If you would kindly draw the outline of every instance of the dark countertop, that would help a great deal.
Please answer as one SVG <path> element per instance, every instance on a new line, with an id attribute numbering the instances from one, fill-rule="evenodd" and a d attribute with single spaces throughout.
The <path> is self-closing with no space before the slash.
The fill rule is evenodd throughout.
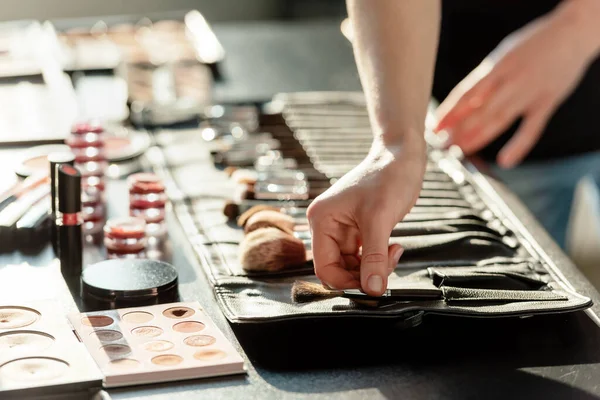
<path id="1" fill-rule="evenodd" d="M 248 375 L 109 390 L 112 399 L 135 399 L 170 400 L 204 398 L 211 399 L 299 399 L 303 398 L 384 399 L 532 399 L 600 399 L 600 329 L 584 312 L 519 319 L 459 319 L 448 317 L 427 316 L 421 326 L 404 331 L 392 328 L 387 324 L 366 323 L 354 320 L 306 321 L 301 324 L 283 323 L 267 327 L 254 325 L 231 327 L 218 308 L 206 279 L 179 227 L 172 222 L 170 232 L 174 250 L 173 262 L 180 272 L 180 292 L 182 300 L 198 300 L 227 336 L 247 359 Z M 217 90 L 217 98 L 251 101 L 264 99 L 279 91 L 296 90 L 354 90 L 359 87 L 350 47 L 339 32 L 339 21 L 289 25 L 265 23 L 235 25 L 218 25 L 215 29 L 228 53 L 223 70 L 226 80 Z M 600 295 L 578 271 L 550 244 L 551 256 L 560 259 L 561 269 L 575 288 L 595 301 L 594 311 L 600 312 Z M 53 259 L 48 249 L 39 255 L 29 256 L 17 253 L 0 256 L 0 265 L 27 261 L 36 266 L 46 265 Z M 546 248 L 547 238 L 527 213 L 522 213 L 517 207 L 516 212 Z M 26 275 L 27 283 L 11 281 L 10 285 L 32 291 L 34 276 L 54 267 L 42 267 Z M 72 309 L 73 304 L 60 295 L 61 288 L 50 288 L 44 295 L 61 298 L 66 309 Z M 111 202 L 118 203 L 125 190 L 116 183 L 111 190 Z M 7 283 L 0 266 L 0 289 Z M 1 150 L 0 155 L 8 154 L 11 150 Z M 124 212 L 116 208 L 113 213 Z"/>

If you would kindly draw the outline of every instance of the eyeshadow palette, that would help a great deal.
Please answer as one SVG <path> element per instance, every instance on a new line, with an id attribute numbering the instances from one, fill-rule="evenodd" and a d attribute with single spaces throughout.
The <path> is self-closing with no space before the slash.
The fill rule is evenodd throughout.
<path id="1" fill-rule="evenodd" d="M 57 312 L 60 308 L 54 302 L 42 301 L 23 304 L 0 304 L 0 399 L 33 397 L 38 398 L 49 393 L 55 394 L 62 393 L 85 392 L 100 388 L 102 383 L 102 375 L 85 347 L 74 334 L 65 317 Z"/>
<path id="2" fill-rule="evenodd" d="M 76 331 L 104 374 L 104 387 L 111 387 L 199 378 L 244 373 L 245 369 L 243 359 L 202 309 L 197 302 L 165 304 L 147 307 L 140 307 L 70 315 L 69 318 Z"/>

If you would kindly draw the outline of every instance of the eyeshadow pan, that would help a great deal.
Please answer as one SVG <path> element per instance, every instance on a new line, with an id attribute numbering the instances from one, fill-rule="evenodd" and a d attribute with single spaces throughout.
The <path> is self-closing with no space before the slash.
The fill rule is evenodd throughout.
<path id="1" fill-rule="evenodd" d="M 143 344 L 143 348 L 147 351 L 154 352 L 159 352 L 166 351 L 171 349 L 175 346 L 172 342 L 163 340 L 155 340 L 157 341 L 153 341 L 147 342 Z"/>
<path id="2" fill-rule="evenodd" d="M 44 357 L 28 357 L 11 361 L 0 366 L 0 376 L 17 381 L 41 381 L 54 379 L 60 377 L 69 369 L 69 365 L 64 361 L 56 358 Z"/>
<path id="3" fill-rule="evenodd" d="M 99 316 L 91 316 L 83 317 L 81 321 L 82 324 L 86 326 L 93 327 L 104 327 L 112 324 L 114 321 L 111 317 L 107 316 L 97 315 Z"/>
<path id="4" fill-rule="evenodd" d="M 222 359 L 226 357 L 226 353 L 220 350 L 217 350 L 209 349 L 207 350 L 202 350 L 195 353 L 194 354 L 194 358 L 200 360 L 204 360 L 206 361 Z"/>
<path id="5" fill-rule="evenodd" d="M 101 351 L 103 351 L 110 357 L 123 356 L 128 354 L 131 353 L 131 349 L 129 346 L 121 344 L 110 344 L 101 347 Z"/>
<path id="6" fill-rule="evenodd" d="M 171 354 L 167 354 L 165 355 L 160 355 L 155 357 L 151 359 L 152 363 L 157 365 L 164 366 L 172 366 L 180 364 L 183 360 L 183 358 L 177 355 Z"/>
<path id="7" fill-rule="evenodd" d="M 173 325 L 173 330 L 177 332 L 188 333 L 192 333 L 201 331 L 206 327 L 203 323 L 195 321 L 184 321 L 186 322 L 175 323 L 177 324 Z"/>
<path id="8" fill-rule="evenodd" d="M 111 368 L 117 370 L 121 371 L 133 369 L 138 368 L 141 364 L 138 360 L 126 358 L 122 359 L 112 360 L 109 364 Z"/>
<path id="9" fill-rule="evenodd" d="M 26 351 L 30 353 L 42 351 L 50 347 L 53 343 L 55 339 L 50 335 L 45 333 L 33 331 L 14 331 L 0 334 L 0 354 L 3 354 L 8 351 Z"/>
<path id="10" fill-rule="evenodd" d="M 135 328 L 131 331 L 132 335 L 143 337 L 155 337 L 160 335 L 164 332 L 161 328 L 153 326 L 143 326 Z"/>
<path id="11" fill-rule="evenodd" d="M 111 330 L 98 330 L 93 332 L 89 335 L 94 336 L 96 336 L 97 339 L 103 342 L 108 342 L 120 340 L 123 336 L 119 331 Z"/>
<path id="12" fill-rule="evenodd" d="M 195 313 L 196 312 L 192 309 L 188 307 L 172 307 L 163 311 L 163 315 L 166 317 L 176 319 L 182 319 L 190 317 L 194 315 Z"/>
<path id="13" fill-rule="evenodd" d="M 212 336 L 208 335 L 195 335 L 193 336 L 187 337 L 184 341 L 185 344 L 189 346 L 198 347 L 208 346 L 215 343 L 216 339 Z"/>
<path id="14" fill-rule="evenodd" d="M 145 323 L 151 321 L 154 317 L 151 313 L 140 311 L 133 311 L 135 312 L 130 312 L 123 315 L 122 318 L 125 322 L 133 324 Z"/>
<path id="15" fill-rule="evenodd" d="M 0 329 L 11 329 L 23 327 L 30 325 L 37 321 L 39 318 L 40 314 L 36 311 L 32 309 L 24 307 L 12 307 L 8 306 L 6 307 L 0 307 Z"/>

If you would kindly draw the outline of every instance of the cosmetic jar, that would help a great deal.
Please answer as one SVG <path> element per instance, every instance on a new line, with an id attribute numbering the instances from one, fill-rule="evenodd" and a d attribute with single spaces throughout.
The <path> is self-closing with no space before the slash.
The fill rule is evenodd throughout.
<path id="1" fill-rule="evenodd" d="M 101 231 L 105 221 L 104 182 L 104 174 L 108 166 L 105 151 L 104 129 L 98 122 L 76 123 L 66 141 L 75 156 L 75 165 L 80 171 L 82 175 L 82 198 L 83 206 L 84 230 L 87 235 L 96 235 Z"/>
<path id="2" fill-rule="evenodd" d="M 80 134 L 93 133 L 100 134 L 104 132 L 102 125 L 97 121 L 92 121 L 88 122 L 80 122 L 75 124 L 72 128 L 71 133 L 74 134 Z"/>
<path id="3" fill-rule="evenodd" d="M 167 303 L 178 301 L 178 274 L 174 266 L 164 262 L 145 259 L 111 259 L 87 266 L 82 275 L 82 285 L 83 299 L 88 310 L 99 310 Z"/>
<path id="4" fill-rule="evenodd" d="M 159 177 L 151 173 L 140 173 L 129 176 L 128 181 L 130 208 L 130 216 L 144 219 L 146 223 L 146 231 L 149 236 L 163 236 L 166 232 L 165 215 L 166 213 L 165 208 L 167 201 L 167 196 L 165 192 L 165 186 Z"/>
<path id="5" fill-rule="evenodd" d="M 109 219 L 104 227 L 104 244 L 106 248 L 108 258 L 145 258 L 145 253 L 147 241 L 146 236 L 146 224 L 143 219 L 130 217 L 117 218 Z"/>
<path id="6" fill-rule="evenodd" d="M 103 197 L 103 192 L 96 190 L 92 190 L 88 185 L 86 190 L 83 189 L 84 186 L 82 181 L 82 212 L 84 232 L 88 235 L 94 235 L 100 233 L 104 224 L 106 217 L 106 209 Z"/>

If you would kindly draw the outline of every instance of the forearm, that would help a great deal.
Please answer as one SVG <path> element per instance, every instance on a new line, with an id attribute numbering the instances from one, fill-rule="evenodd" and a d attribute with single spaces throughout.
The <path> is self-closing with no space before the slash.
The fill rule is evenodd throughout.
<path id="1" fill-rule="evenodd" d="M 370 115 L 374 136 L 383 140 L 387 144 L 396 144 L 410 137 L 423 142 L 424 122 L 431 91 L 440 20 L 440 0 L 347 0 L 348 11 L 354 31 L 354 52 Z"/>

